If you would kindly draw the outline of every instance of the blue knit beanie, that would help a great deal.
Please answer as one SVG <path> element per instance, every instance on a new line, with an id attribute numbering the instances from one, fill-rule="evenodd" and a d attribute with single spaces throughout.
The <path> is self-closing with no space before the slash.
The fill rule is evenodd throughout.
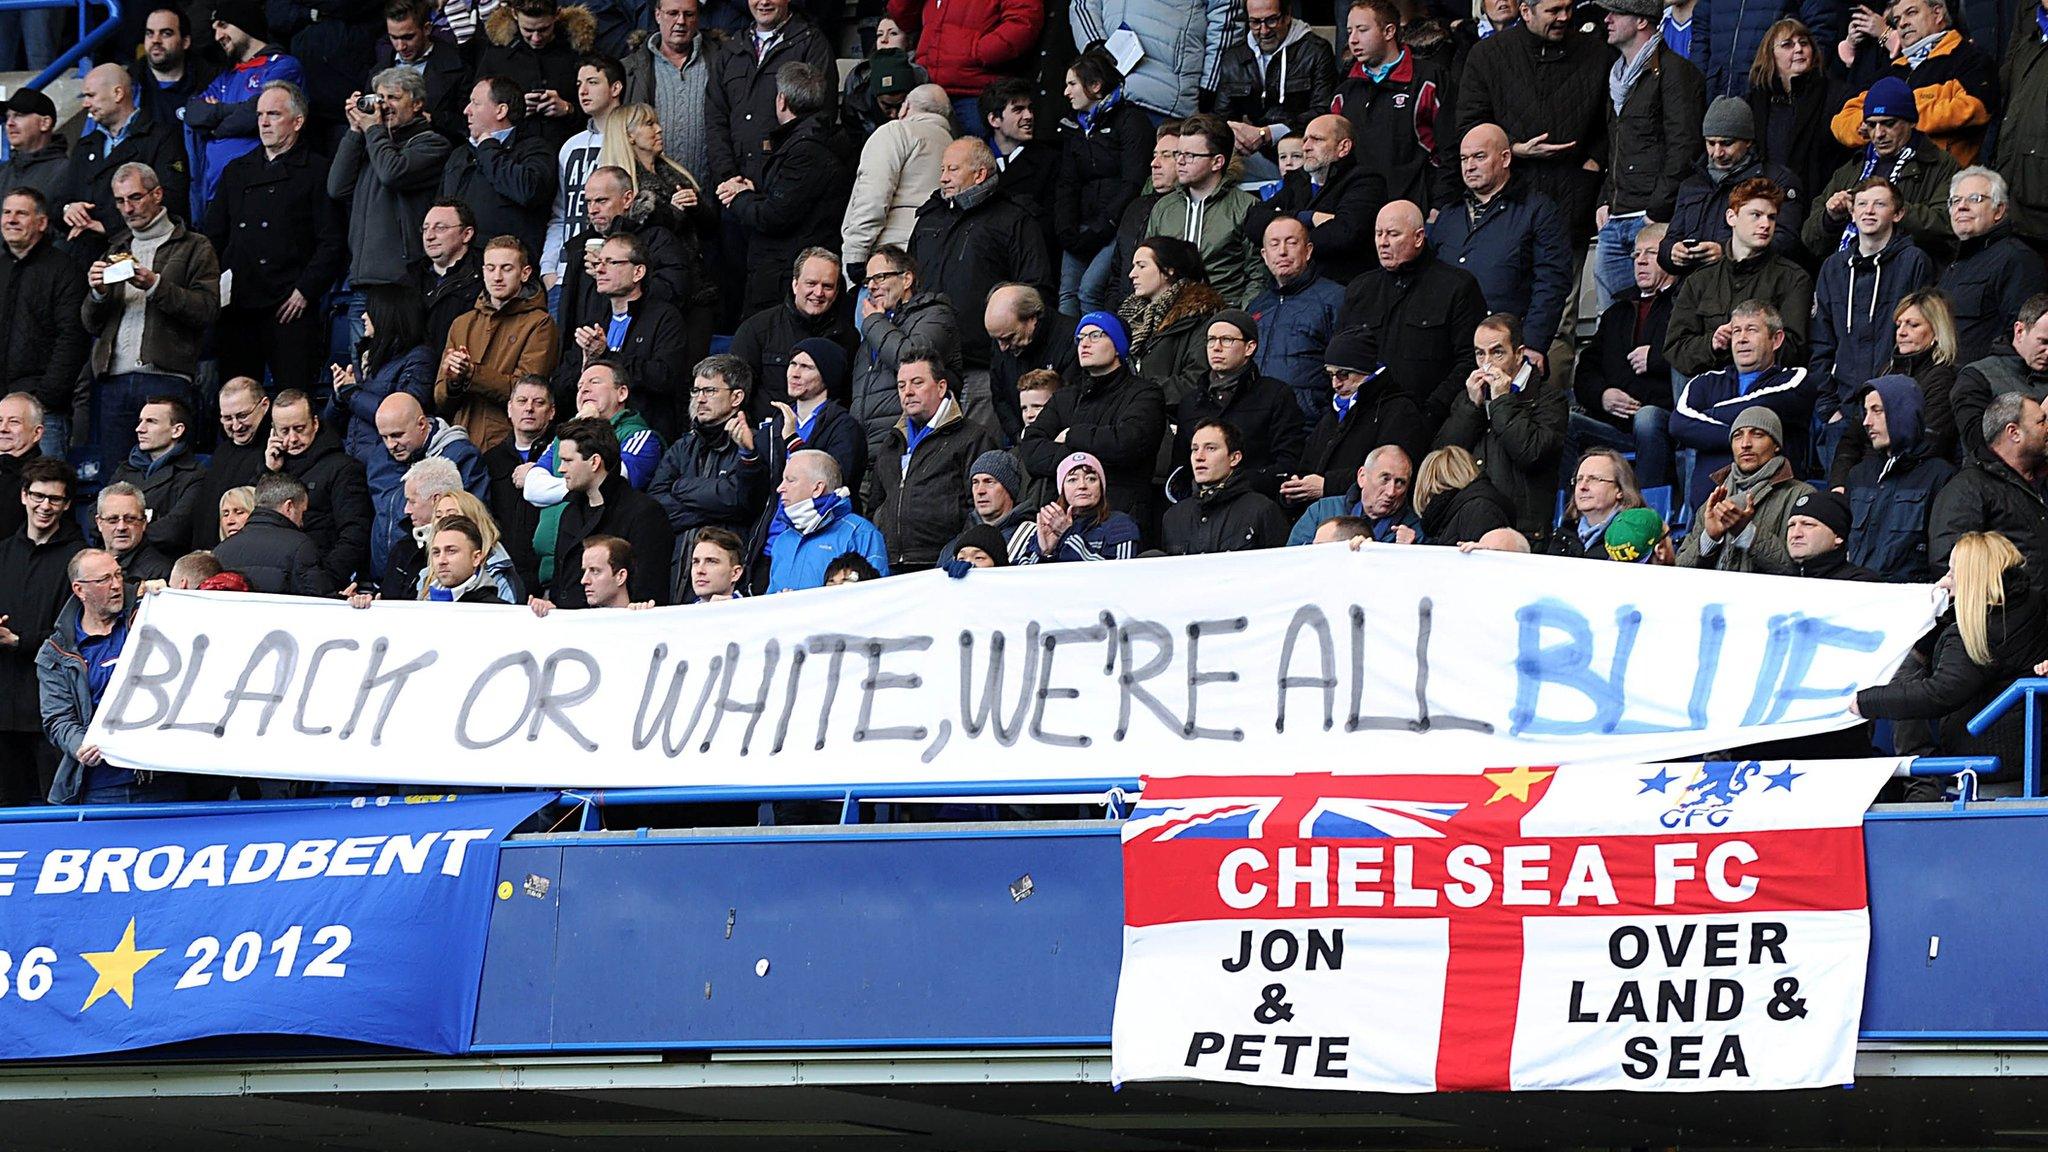
<path id="1" fill-rule="evenodd" d="M 1873 83 L 1866 94 L 1863 113 L 1865 119 L 1880 117 L 1897 119 L 1917 125 L 1918 111 L 1912 88 L 1905 80 L 1895 76 L 1885 76 Z"/>
<path id="2" fill-rule="evenodd" d="M 1083 316 L 1076 328 L 1077 343 L 1081 333 L 1092 327 L 1098 329 L 1108 337 L 1120 357 L 1129 357 L 1129 336 L 1125 325 L 1116 314 L 1106 311 L 1094 311 Z"/>

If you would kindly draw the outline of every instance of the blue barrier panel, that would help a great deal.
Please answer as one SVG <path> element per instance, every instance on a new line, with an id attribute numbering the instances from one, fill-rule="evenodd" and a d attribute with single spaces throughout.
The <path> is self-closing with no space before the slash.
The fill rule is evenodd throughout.
<path id="1" fill-rule="evenodd" d="M 1121 950 L 1121 867 L 1116 827 L 1090 829 L 962 829 L 932 832 L 529 841 L 505 846 L 499 876 L 512 894 L 495 902 L 475 1039 L 477 1050 L 966 1046 L 1106 1042 Z"/>

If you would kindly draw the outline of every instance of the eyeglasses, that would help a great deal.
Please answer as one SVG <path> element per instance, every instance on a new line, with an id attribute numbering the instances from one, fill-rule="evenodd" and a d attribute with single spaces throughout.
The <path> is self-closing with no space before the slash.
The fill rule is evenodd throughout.
<path id="1" fill-rule="evenodd" d="M 1619 481 L 1607 477 L 1588 475 L 1577 475 L 1573 482 L 1575 486 L 1593 484 L 1607 484 L 1619 487 Z"/>
<path id="2" fill-rule="evenodd" d="M 1965 205 L 1977 205 L 1982 204 L 1992 199 L 1991 194 L 1981 192 L 1961 195 L 1953 195 L 1949 197 L 1947 202 L 1949 207 L 1953 208 Z"/>
<path id="3" fill-rule="evenodd" d="M 867 274 L 862 283 L 868 287 L 873 288 L 892 278 L 909 274 L 905 270 L 884 270 Z"/>
<path id="4" fill-rule="evenodd" d="M 1087 329 L 1077 334 L 1077 342 L 1107 341 L 1110 339 L 1108 335 L 1099 329 Z"/>
<path id="5" fill-rule="evenodd" d="M 1174 151 L 1172 155 L 1176 161 L 1197 161 L 1209 159 L 1219 155 L 1215 153 L 1200 152 Z"/>
<path id="6" fill-rule="evenodd" d="M 102 585 L 121 579 L 122 575 L 119 571 L 99 577 L 88 579 L 82 578 L 75 580 L 74 583 L 91 586 Z"/>
<path id="7" fill-rule="evenodd" d="M 1248 16 L 1248 25 L 1253 28 L 1268 28 L 1282 26 L 1288 18 L 1284 13 L 1264 17 Z"/>
<path id="8" fill-rule="evenodd" d="M 637 262 L 630 259 L 624 258 L 603 258 L 599 261 L 604 267 L 621 268 L 633 265 Z"/>
<path id="9" fill-rule="evenodd" d="M 1210 347 L 1222 347 L 1234 344 L 1240 344 L 1248 342 L 1243 336 L 1217 335 L 1210 335 L 1205 338 L 1206 345 Z"/>
<path id="10" fill-rule="evenodd" d="M 31 503 L 61 505 L 69 503 L 71 498 L 68 494 L 54 494 L 30 490 L 24 492 L 25 499 Z"/>
<path id="11" fill-rule="evenodd" d="M 690 389 L 689 394 L 692 398 L 715 396 L 734 389 L 724 386 L 715 386 L 711 387 L 694 387 Z"/>

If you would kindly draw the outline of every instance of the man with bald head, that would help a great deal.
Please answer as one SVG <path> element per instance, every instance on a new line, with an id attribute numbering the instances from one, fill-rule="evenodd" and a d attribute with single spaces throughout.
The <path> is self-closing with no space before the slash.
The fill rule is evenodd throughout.
<path id="1" fill-rule="evenodd" d="M 878 128 L 863 145 L 841 224 L 841 255 L 854 282 L 861 280 L 868 255 L 881 244 L 908 244 L 920 209 L 938 187 L 942 157 L 952 140 L 951 103 L 945 90 L 934 83 L 914 87 L 905 97 L 901 115 Z"/>
<path id="2" fill-rule="evenodd" d="M 91 257 L 105 251 L 106 237 L 122 225 L 112 191 L 113 174 L 126 163 L 139 162 L 152 168 L 165 189 L 165 203 L 182 218 L 189 200 L 189 165 L 180 126 L 160 123 L 135 105 L 133 77 L 119 64 L 107 63 L 94 68 L 81 84 L 81 105 L 91 117 L 92 130 L 85 133 L 73 151 L 53 203 L 61 206 L 59 233 L 81 256 Z"/>
<path id="3" fill-rule="evenodd" d="M 1294 392 L 1307 429 L 1313 429 L 1333 394 L 1325 369 L 1324 353 L 1334 335 L 1344 298 L 1344 284 L 1322 275 L 1310 226 L 1290 215 L 1271 219 L 1262 236 L 1261 257 L 1273 284 L 1247 307 L 1261 328 L 1256 357 L 1262 373 L 1286 381 Z"/>
<path id="4" fill-rule="evenodd" d="M 909 247 L 910 254 L 924 275 L 926 287 L 947 297 L 962 317 L 983 315 L 991 289 L 1005 281 L 1056 288 L 1040 227 L 1030 214 L 997 186 L 995 157 L 985 141 L 968 137 L 953 141 L 943 152 L 937 188 L 918 212 Z M 971 322 L 962 325 L 960 350 L 970 376 L 966 398 L 971 415 L 979 402 L 985 402 L 993 345 L 986 331 Z"/>
<path id="5" fill-rule="evenodd" d="M 1374 263 L 1368 224 L 1389 198 L 1383 175 L 1361 169 L 1355 154 L 1351 122 L 1343 115 L 1327 114 L 1311 119 L 1302 132 L 1304 167 L 1285 176 L 1277 194 L 1246 219 L 1253 243 L 1262 244 L 1266 225 L 1280 215 L 1296 219 L 1309 229 L 1322 272 L 1343 284 Z"/>
<path id="6" fill-rule="evenodd" d="M 1523 316 L 1527 347 L 1542 360 L 1558 331 L 1571 286 L 1572 252 L 1565 218 L 1553 199 L 1515 176 L 1509 139 L 1500 126 L 1481 123 L 1466 133 L 1459 149 L 1460 175 L 1465 191 L 1462 203 L 1443 210 L 1427 229 L 1439 259 L 1474 275 L 1489 310 Z"/>
<path id="7" fill-rule="evenodd" d="M 565 244 L 558 325 L 564 340 L 563 355 L 574 360 L 573 332 L 592 323 L 605 324 L 611 313 L 611 301 L 598 286 L 601 241 L 626 234 L 638 238 L 646 258 L 645 296 L 684 309 L 693 299 L 682 245 L 657 214 L 629 213 L 635 198 L 630 175 L 620 166 L 603 166 L 592 172 L 585 182 L 584 211 L 590 227 L 574 233 Z M 701 348 L 695 343 L 686 343 L 685 364 L 708 348 L 708 331 Z"/>
<path id="8" fill-rule="evenodd" d="M 1339 321 L 1340 330 L 1363 326 L 1386 373 L 1379 387 L 1404 394 L 1422 408 L 1425 426 L 1433 434 L 1448 411 L 1449 403 L 1464 386 L 1473 333 L 1489 310 L 1477 280 L 1468 272 L 1439 258 L 1426 242 L 1423 212 L 1413 201 L 1394 201 L 1383 208 L 1376 219 L 1374 238 L 1378 266 L 1357 277 L 1348 287 Z"/>
<path id="9" fill-rule="evenodd" d="M 362 420 L 364 407 L 371 407 L 377 442 L 366 449 L 355 435 L 349 436 L 351 450 L 358 453 L 366 470 L 373 511 L 370 574 L 384 573 L 393 547 L 415 526 L 406 519 L 403 476 L 412 465 L 431 457 L 445 458 L 456 466 L 466 490 L 489 505 L 489 477 L 480 454 L 463 429 L 428 414 L 417 397 L 409 392 L 393 392 L 377 402 L 358 385 L 338 392 L 335 404 L 348 404 L 355 420 Z"/>
<path id="10" fill-rule="evenodd" d="M 992 406 L 998 427 L 1006 439 L 1012 442 L 1021 436 L 1024 426 L 1018 394 L 1018 381 L 1025 372 L 1043 368 L 1059 373 L 1069 385 L 1081 383 L 1084 378 L 1076 358 L 1075 339 L 1076 319 L 1048 308 L 1046 300 L 1036 286 L 1010 283 L 999 285 L 990 293 L 982 324 L 991 342 L 990 387 Z"/>

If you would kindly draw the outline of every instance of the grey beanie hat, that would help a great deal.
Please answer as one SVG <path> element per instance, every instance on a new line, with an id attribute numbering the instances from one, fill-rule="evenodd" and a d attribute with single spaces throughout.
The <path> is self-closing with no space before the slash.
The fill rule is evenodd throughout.
<path id="1" fill-rule="evenodd" d="M 969 481 L 976 475 L 987 474 L 1008 491 L 1013 502 L 1021 498 L 1024 488 L 1024 482 L 1015 460 L 1007 451 L 990 450 L 984 452 L 974 459 L 968 471 Z"/>
<path id="2" fill-rule="evenodd" d="M 1747 428 L 1761 429 L 1782 448 L 1785 443 L 1782 421 L 1775 411 L 1759 404 L 1742 410 L 1731 425 L 1729 434 L 1732 441 L 1735 432 Z"/>
<path id="3" fill-rule="evenodd" d="M 1754 141 L 1756 137 L 1756 127 L 1753 112 L 1745 100 L 1732 96 L 1720 96 L 1712 102 L 1703 119 L 1702 138 L 1740 139 Z"/>

